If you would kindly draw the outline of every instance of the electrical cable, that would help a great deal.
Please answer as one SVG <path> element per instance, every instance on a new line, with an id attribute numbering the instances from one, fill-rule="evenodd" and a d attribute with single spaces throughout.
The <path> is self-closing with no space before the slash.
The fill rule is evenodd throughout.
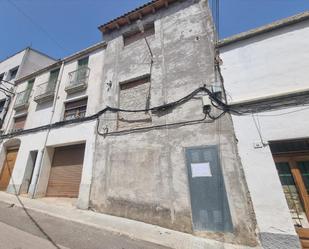
<path id="1" fill-rule="evenodd" d="M 266 143 L 265 143 L 263 138 L 260 125 L 259 120 L 257 122 L 255 117 L 254 114 L 252 114 L 252 119 L 253 117 L 254 124 L 256 128 L 257 129 L 261 144 L 263 145 L 261 146 L 265 146 L 268 144 Z M 258 117 L 257 118 L 258 120 Z"/>
<path id="2" fill-rule="evenodd" d="M 15 84 L 9 81 L 1 79 L 3 80 L 0 81 L 13 85 L 11 86 L 15 86 Z"/>
<path id="3" fill-rule="evenodd" d="M 131 113 L 152 111 L 153 112 L 164 112 L 168 110 L 172 109 L 187 102 L 193 98 L 199 93 L 202 92 L 206 93 L 209 97 L 213 106 L 218 109 L 223 111 L 217 116 L 212 116 L 208 110 L 203 112 L 212 120 L 216 120 L 223 116 L 227 112 L 234 115 L 246 115 L 254 113 L 258 110 L 256 109 L 250 109 L 241 111 L 237 110 L 233 107 L 223 102 L 212 92 L 204 85 L 191 92 L 191 93 L 180 99 L 172 102 L 154 107 L 134 110 L 124 109 L 113 107 L 107 106 L 103 109 L 96 113 L 90 116 L 69 120 L 60 121 L 58 122 L 33 128 L 28 129 L 2 135 L 0 135 L 0 139 L 8 138 L 16 136 L 49 129 L 53 129 L 61 127 L 67 125 L 90 121 L 96 119 L 106 112 L 108 111 L 113 112 L 126 112 Z"/>
<path id="4" fill-rule="evenodd" d="M 304 107 L 304 108 L 296 110 L 283 113 L 277 114 L 268 114 L 270 115 L 264 114 L 259 114 L 260 117 L 272 117 L 281 116 L 294 113 L 309 109 L 309 107 Z"/>
<path id="5" fill-rule="evenodd" d="M 54 241 L 52 238 L 43 228 L 38 222 L 29 212 L 27 208 L 21 199 L 19 195 L 19 193 L 16 187 L 16 184 L 13 177 L 12 172 L 9 166 L 8 167 L 8 163 L 6 163 L 6 164 L 12 184 L 14 190 L 14 194 L 18 202 L 25 213 L 29 218 L 30 220 L 39 230 L 46 238 L 49 242 L 50 241 L 53 246 L 57 249 L 61 249 Z M 7 153 L 5 156 L 5 162 L 8 162 Z"/>
<path id="6" fill-rule="evenodd" d="M 5 89 L 10 91 L 10 89 L 7 85 L 3 84 L 0 83 L 0 86 L 5 88 Z M 12 87 L 11 86 L 11 88 L 12 88 Z"/>
<path id="7" fill-rule="evenodd" d="M 217 32 L 217 36 L 216 43 L 218 43 L 220 35 L 220 7 L 219 0 L 216 0 L 216 20 Z"/>
<path id="8" fill-rule="evenodd" d="M 15 3 L 11 0 L 7 0 L 8 3 L 10 4 L 19 12 L 25 17 L 36 27 L 47 36 L 50 40 L 54 42 L 58 47 L 59 48 L 64 51 L 67 52 L 67 49 L 66 49 L 51 35 L 50 34 L 46 29 L 35 21 L 34 20 L 34 19 L 25 12 Z"/>
<path id="9" fill-rule="evenodd" d="M 213 120 L 216 120 L 220 118 L 224 115 L 225 115 L 227 111 L 225 111 L 221 112 L 218 116 L 213 116 L 209 113 L 208 112 L 208 117 Z"/>
<path id="10" fill-rule="evenodd" d="M 97 118 L 107 111 L 114 112 L 141 112 L 152 111 L 154 112 L 165 111 L 169 109 L 174 108 L 188 101 L 194 97 L 194 96 L 200 92 L 205 91 L 209 93 L 210 94 L 212 94 L 210 90 L 204 86 L 195 90 L 186 96 L 176 101 L 150 108 L 143 109 L 137 110 L 129 110 L 107 106 L 107 107 L 94 114 L 90 116 L 85 117 L 76 119 L 60 121 L 52 124 L 45 125 L 24 130 L 17 131 L 12 133 L 1 135 L 0 134 L 0 139 L 8 138 L 20 135 L 27 134 L 44 130 L 58 128 L 67 125 L 79 123 L 93 120 Z"/>
<path id="11" fill-rule="evenodd" d="M 0 86 L 0 90 L 2 90 L 3 91 L 11 94 L 14 95 L 14 93 Z"/>
<path id="12" fill-rule="evenodd" d="M 0 88 L 0 92 L 4 93 L 6 97 L 10 97 L 11 96 L 7 94 L 7 92 Z"/>
<path id="13" fill-rule="evenodd" d="M 129 134 L 134 132 L 151 131 L 149 130 L 161 129 L 169 127 L 179 126 L 183 126 L 195 124 L 203 122 L 204 123 L 212 123 L 215 121 L 213 120 L 206 121 L 208 114 L 204 114 L 204 117 L 200 119 L 195 120 L 185 121 L 180 122 L 170 123 L 159 125 L 151 126 L 136 128 L 123 130 L 112 132 L 108 132 L 108 129 L 105 128 L 106 132 L 104 133 L 103 133 L 99 131 L 99 127 L 100 123 L 98 118 L 97 127 L 97 133 L 102 136 L 109 136 L 114 135 Z"/>

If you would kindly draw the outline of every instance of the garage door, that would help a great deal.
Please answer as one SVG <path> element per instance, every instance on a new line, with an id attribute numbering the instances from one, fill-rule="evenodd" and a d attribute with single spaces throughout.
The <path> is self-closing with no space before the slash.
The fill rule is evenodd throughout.
<path id="1" fill-rule="evenodd" d="M 55 148 L 55 150 L 51 168 L 49 180 L 47 189 L 46 196 L 53 197 L 78 197 L 79 189 L 81 178 L 83 162 L 84 155 L 85 143 L 80 145 L 75 145 Z"/>

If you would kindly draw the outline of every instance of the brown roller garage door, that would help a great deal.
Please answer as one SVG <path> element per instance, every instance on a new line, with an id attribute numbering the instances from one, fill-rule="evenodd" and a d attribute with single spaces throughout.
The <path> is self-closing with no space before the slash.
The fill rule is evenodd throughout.
<path id="1" fill-rule="evenodd" d="M 78 197 L 79 189 L 81 178 L 83 162 L 84 155 L 85 143 L 80 145 L 75 145 L 55 148 L 55 150 L 51 168 L 49 180 L 47 189 L 46 196 L 53 197 Z"/>

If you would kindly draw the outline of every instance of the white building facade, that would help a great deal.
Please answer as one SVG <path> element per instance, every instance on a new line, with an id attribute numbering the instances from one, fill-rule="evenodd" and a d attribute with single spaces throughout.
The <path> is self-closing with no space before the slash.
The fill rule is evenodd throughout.
<path id="1" fill-rule="evenodd" d="M 16 93 L 5 120 L 5 130 L 1 137 L 0 156 L 1 171 L 6 173 L 0 180 L 1 190 L 14 194 L 23 194 L 30 198 L 53 197 L 67 197 L 76 198 L 78 208 L 95 210 L 100 212 L 154 224 L 218 241 L 217 245 L 235 248 L 258 247 L 259 242 L 255 232 L 255 219 L 250 198 L 240 162 L 235 152 L 237 148 L 230 116 L 226 115 L 219 119 L 213 118 L 221 114 L 221 110 L 214 108 L 208 109 L 209 100 L 206 93 L 215 86 L 220 88 L 216 79 L 213 24 L 207 1 L 202 0 L 170 1 L 156 0 L 101 26 L 105 41 L 88 48 L 34 72 L 20 77 L 16 82 Z"/>
<path id="2" fill-rule="evenodd" d="M 10 112 L 6 120 L 7 124 L 5 134 L 14 134 L 35 128 L 35 131 L 8 138 L 2 141 L 2 157 L 6 156 L 7 148 L 15 148 L 19 151 L 16 155 L 14 169 L 6 192 L 17 194 L 26 194 L 30 197 L 55 196 L 65 196 L 78 198 L 78 206 L 87 208 L 89 203 L 83 203 L 79 200 L 89 200 L 92 162 L 94 148 L 96 121 L 92 120 L 64 127 L 50 129 L 48 125 L 63 121 L 67 121 L 90 116 L 95 112 L 98 105 L 98 91 L 102 68 L 104 43 L 100 43 L 91 47 L 17 80 L 16 93 Z M 59 154 L 60 161 L 51 172 L 54 154 Z M 63 161 L 63 155 L 70 155 L 67 161 Z M 60 177 L 65 175 L 73 176 L 69 179 Z M 56 181 L 47 181 L 54 176 Z M 78 165 L 72 172 L 72 165 Z M 86 196 L 79 198 L 79 193 Z M 64 165 L 68 167 L 60 167 Z M 65 184 L 68 180 L 69 184 Z"/>
<path id="3" fill-rule="evenodd" d="M 301 240 L 303 248 L 308 248 L 308 182 L 309 156 L 309 79 L 308 75 L 309 61 L 309 48 L 307 44 L 309 39 L 309 13 L 304 13 L 274 23 L 269 25 L 222 40 L 219 44 L 220 56 L 222 60 L 221 68 L 228 104 L 243 113 L 239 115 L 232 115 L 233 123 L 238 144 L 239 155 L 247 182 L 257 222 L 257 229 L 263 248 L 300 248 L 299 237 Z"/>
<path id="4" fill-rule="evenodd" d="M 55 62 L 56 60 L 40 52 L 29 47 L 24 49 L 7 58 L 0 62 L 0 81 L 1 85 L 0 98 L 0 119 L 1 127 L 3 128 L 3 123 L 8 109 L 11 102 L 12 95 L 14 94 L 15 90 L 14 82 L 17 79 Z M 1 129 L 2 133 L 5 129 Z"/>
<path id="5" fill-rule="evenodd" d="M 309 14 L 305 13 L 220 41 L 219 48 L 222 61 L 221 70 L 224 81 L 220 86 L 216 69 L 218 59 L 215 53 L 213 24 L 206 0 L 156 0 L 99 27 L 104 36 L 104 41 L 34 72 L 21 73 L 16 82 L 15 95 L 4 122 L 0 153 L 1 170 L 7 169 L 8 182 L 0 182 L 1 189 L 13 194 L 27 194 L 30 198 L 53 197 L 76 197 L 77 207 L 154 224 L 220 242 L 220 248 L 273 248 L 288 249 L 305 247 L 309 240 L 309 201 L 308 197 L 309 183 L 309 85 L 308 81 L 309 51 L 307 44 L 309 37 Z M 230 112 L 224 115 L 220 102 L 210 103 L 208 97 L 216 92 L 209 93 L 204 89 L 223 89 Z"/>

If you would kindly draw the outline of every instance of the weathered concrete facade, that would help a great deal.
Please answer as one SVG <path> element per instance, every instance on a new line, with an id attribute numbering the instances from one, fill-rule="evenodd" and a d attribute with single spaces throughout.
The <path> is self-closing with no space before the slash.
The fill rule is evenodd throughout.
<path id="1" fill-rule="evenodd" d="M 138 220 L 178 230 L 239 244 L 256 245 L 254 217 L 242 170 L 238 159 L 231 119 L 228 115 L 213 123 L 202 122 L 191 125 L 157 128 L 156 126 L 179 122 L 202 119 L 204 115 L 201 95 L 166 113 L 147 113 L 152 119 L 141 126 L 150 128 L 138 131 L 129 130 L 138 127 L 131 124 L 126 128 L 124 125 L 118 126 L 119 113 L 106 113 L 100 119 L 99 131 L 106 134 L 97 136 L 91 195 L 91 207 L 101 212 Z M 206 1 L 181 1 L 142 19 L 143 24 L 154 22 L 155 34 L 147 37 L 153 56 L 153 67 L 150 64 L 151 57 L 143 38 L 125 47 L 122 34 L 137 28 L 135 23 L 104 35 L 108 43 L 105 52 L 101 90 L 101 108 L 108 106 L 132 109 L 133 99 L 124 106 L 121 97 L 121 84 L 144 75 L 150 75 L 149 94 L 149 107 L 157 106 L 177 100 L 204 84 L 209 86 L 215 83 L 214 54 L 213 40 L 214 36 L 210 12 Z M 188 178 L 185 153 L 186 148 L 204 146 L 219 145 L 220 157 L 233 225 L 233 232 L 224 234 L 204 231 L 193 231 Z M 147 106 L 146 99 L 143 107 Z"/>

